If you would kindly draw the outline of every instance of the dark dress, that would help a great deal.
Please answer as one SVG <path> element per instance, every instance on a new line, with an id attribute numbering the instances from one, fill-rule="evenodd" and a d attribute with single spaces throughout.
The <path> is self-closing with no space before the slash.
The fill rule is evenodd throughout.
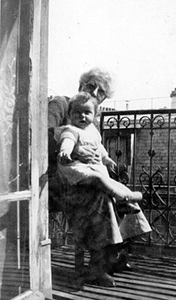
<path id="1" fill-rule="evenodd" d="M 146 233 L 152 231 L 142 211 L 136 215 L 125 215 L 123 219 L 120 219 L 112 198 L 107 196 L 97 187 L 92 187 L 84 185 L 71 186 L 61 178 L 60 179 L 57 173 L 57 157 L 58 151 L 56 142 L 54 139 L 54 128 L 58 126 L 65 125 L 64 122 L 67 122 L 67 102 L 68 98 L 62 97 L 55 97 L 49 104 L 49 173 L 49 191 L 50 211 L 57 210 L 64 211 L 68 221 L 70 229 L 71 229 L 77 242 L 89 250 L 93 249 L 98 250 L 108 245 L 121 243 L 125 239 Z"/>

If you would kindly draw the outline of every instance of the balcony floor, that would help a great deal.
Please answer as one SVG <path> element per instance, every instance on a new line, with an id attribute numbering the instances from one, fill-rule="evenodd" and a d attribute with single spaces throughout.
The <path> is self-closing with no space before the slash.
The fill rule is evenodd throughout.
<path id="1" fill-rule="evenodd" d="M 96 299 L 107 300 L 112 299 L 131 300 L 129 299 L 138 300 L 176 300 L 176 258 L 165 257 L 159 258 L 154 257 L 152 258 L 146 255 L 138 255 L 130 254 L 130 262 L 136 265 L 135 271 L 131 272 L 126 271 L 119 273 L 115 273 L 114 276 L 117 286 L 113 288 L 105 288 L 86 284 L 80 289 L 77 288 L 74 267 L 74 247 L 61 247 L 63 248 L 52 250 L 52 270 L 53 292 L 53 299 L 64 299 L 85 300 Z M 85 254 L 85 267 L 89 260 L 87 251 Z"/>

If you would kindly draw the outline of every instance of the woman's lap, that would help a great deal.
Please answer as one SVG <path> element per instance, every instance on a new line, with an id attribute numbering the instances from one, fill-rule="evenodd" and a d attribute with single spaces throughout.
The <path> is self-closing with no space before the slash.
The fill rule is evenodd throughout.
<path id="1" fill-rule="evenodd" d="M 113 200 L 109 198 L 104 194 L 97 190 L 93 187 L 83 186 L 79 186 L 76 192 L 71 186 L 70 192 L 65 199 L 65 211 L 70 227 L 72 230 L 76 239 L 88 249 L 96 249 L 104 247 L 110 244 L 114 244 L 122 242 L 122 238 L 120 233 L 119 228 L 118 220 L 113 207 Z"/>
<path id="2" fill-rule="evenodd" d="M 142 211 L 136 215 L 127 215 L 122 219 L 118 218 L 118 213 L 114 204 L 113 199 L 107 196 L 94 186 L 84 185 L 70 185 L 57 175 L 52 178 L 54 183 L 52 187 L 57 187 L 57 197 L 59 205 L 66 215 L 70 227 L 76 239 L 88 249 L 96 249 L 104 247 L 110 244 L 115 244 L 120 243 L 125 239 L 137 236 L 152 231 Z"/>

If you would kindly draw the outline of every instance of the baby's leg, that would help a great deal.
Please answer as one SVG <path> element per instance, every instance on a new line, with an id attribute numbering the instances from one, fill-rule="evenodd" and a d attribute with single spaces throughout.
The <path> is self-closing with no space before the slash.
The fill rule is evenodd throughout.
<path id="1" fill-rule="evenodd" d="M 142 193 L 136 191 L 134 192 L 132 191 L 127 187 L 121 183 L 114 180 L 110 178 L 109 179 L 108 183 L 111 188 L 113 195 L 116 199 L 118 201 L 123 201 L 125 199 L 126 201 L 133 202 L 138 202 L 142 200 Z"/>
<path id="2" fill-rule="evenodd" d="M 118 182 L 114 180 L 109 177 L 104 176 L 99 172 L 94 172 L 94 176 L 90 177 L 88 182 L 96 186 L 97 186 L 103 191 L 113 197 L 118 201 L 122 202 L 126 201 L 133 202 L 138 202 L 142 200 L 142 193 L 138 192 L 135 191 L 135 192 L 132 191 L 127 187 L 119 182 Z"/>

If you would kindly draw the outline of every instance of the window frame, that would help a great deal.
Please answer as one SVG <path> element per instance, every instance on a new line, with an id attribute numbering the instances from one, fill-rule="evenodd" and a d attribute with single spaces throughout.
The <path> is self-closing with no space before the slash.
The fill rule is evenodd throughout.
<path id="1" fill-rule="evenodd" d="M 17 91 L 16 96 L 19 103 L 19 136 L 16 137 L 19 141 L 19 148 L 23 150 L 19 154 L 19 165 L 22 158 L 27 164 L 19 171 L 22 178 L 25 174 L 25 184 L 20 192 L 20 181 L 19 184 L 19 190 L 0 196 L 0 201 L 10 201 L 8 202 L 29 200 L 29 242 L 30 256 L 29 254 L 30 289 L 19 295 L 13 298 L 13 300 L 35 300 L 33 299 L 41 300 L 47 297 L 52 299 L 51 262 L 51 242 L 49 238 L 48 227 L 48 181 L 47 177 L 48 159 L 48 127 L 47 123 L 48 115 L 48 99 L 47 95 L 48 65 L 48 20 L 49 0 L 19 0 L 20 14 L 19 41 L 19 48 L 17 60 Z M 27 26 L 28 34 L 24 41 L 24 26 Z M 23 146 L 24 142 L 24 137 L 28 150 Z M 2 0 L 0 0 L 0 12 L 2 7 Z M 26 120 L 23 114 L 25 110 L 25 116 L 30 117 Z M 28 85 L 28 90 L 26 90 L 26 82 Z M 29 131 L 32 136 L 29 138 Z M 26 53 L 22 49 L 24 46 Z M 26 122 L 25 127 L 23 122 Z"/>

